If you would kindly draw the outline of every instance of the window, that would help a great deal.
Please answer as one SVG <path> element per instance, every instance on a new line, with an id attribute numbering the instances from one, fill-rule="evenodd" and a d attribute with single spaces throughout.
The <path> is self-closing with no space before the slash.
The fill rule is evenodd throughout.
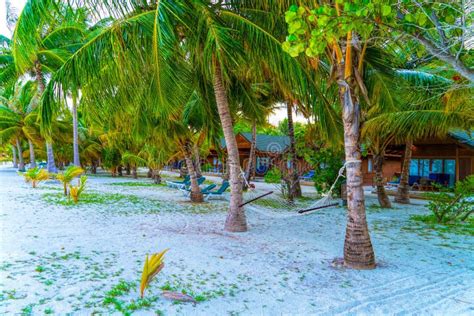
<path id="1" fill-rule="evenodd" d="M 368 161 L 368 172 L 373 172 L 373 163 L 372 158 L 369 158 Z"/>
<path id="2" fill-rule="evenodd" d="M 455 165 L 455 160 L 451 159 L 412 159 L 410 163 L 409 174 L 413 176 L 418 176 L 426 178 L 431 178 L 436 181 L 442 184 L 446 184 L 450 186 L 454 185 L 456 168 Z"/>

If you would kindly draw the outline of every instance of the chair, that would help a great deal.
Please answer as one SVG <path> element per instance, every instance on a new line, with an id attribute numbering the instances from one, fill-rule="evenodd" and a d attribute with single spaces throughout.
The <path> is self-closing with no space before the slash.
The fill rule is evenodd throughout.
<path id="1" fill-rule="evenodd" d="M 229 182 L 225 180 L 224 180 L 219 188 L 215 191 L 207 191 L 206 193 L 202 193 L 205 195 L 205 199 L 206 201 L 210 199 L 208 198 L 215 197 L 225 197 L 224 193 L 230 186 Z"/>
<path id="2" fill-rule="evenodd" d="M 210 190 L 214 189 L 217 185 L 215 184 L 211 184 L 206 187 L 200 190 L 202 194 L 207 194 Z M 191 193 L 191 187 L 187 187 L 189 188 L 180 189 L 182 192 L 184 196 L 188 197 Z"/>
<path id="3" fill-rule="evenodd" d="M 166 183 L 169 187 L 176 188 L 180 188 L 190 183 L 190 176 L 188 175 L 186 175 L 183 181 L 166 181 Z"/>
<path id="4" fill-rule="evenodd" d="M 315 174 L 315 171 L 313 170 L 308 171 L 307 173 L 300 177 L 303 180 L 307 181 L 311 181 L 313 178 Z"/>

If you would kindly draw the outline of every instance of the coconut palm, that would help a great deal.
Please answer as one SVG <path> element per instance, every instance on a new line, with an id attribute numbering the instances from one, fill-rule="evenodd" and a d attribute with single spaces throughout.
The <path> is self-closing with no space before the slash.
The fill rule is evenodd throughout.
<path id="1" fill-rule="evenodd" d="M 25 167 L 23 153 L 22 140 L 28 140 L 30 151 L 30 166 L 34 168 L 35 162 L 34 149 L 32 143 L 27 134 L 28 128 L 28 124 L 32 124 L 31 119 L 30 118 L 34 115 L 32 112 L 31 105 L 35 91 L 36 85 L 30 81 L 24 84 L 19 81 L 11 91 L 6 91 L 4 95 L 0 97 L 0 136 L 3 142 L 14 143 L 15 146 L 18 153 L 19 165 L 19 170 L 24 171 Z"/>
<path id="2" fill-rule="evenodd" d="M 32 168 L 28 169 L 25 173 L 19 173 L 24 177 L 26 182 L 31 182 L 33 188 L 36 188 L 37 184 L 42 181 L 48 180 L 49 178 L 49 174 L 46 170 L 37 168 Z"/>
<path id="3" fill-rule="evenodd" d="M 45 88 L 45 81 L 46 75 L 51 75 L 55 70 L 59 68 L 62 64 L 82 40 L 84 36 L 82 26 L 84 22 L 84 12 L 77 13 L 77 11 L 66 5 L 57 5 L 55 1 L 51 0 L 42 1 L 38 0 L 28 0 L 17 21 L 12 40 L 12 53 L 17 73 L 21 75 L 31 73 L 36 79 L 38 90 L 38 94 L 41 98 Z M 51 142 L 51 134 L 45 135 L 47 139 L 46 143 L 48 163 L 48 171 L 52 172 L 56 172 L 56 165 L 54 161 L 53 146 Z"/>

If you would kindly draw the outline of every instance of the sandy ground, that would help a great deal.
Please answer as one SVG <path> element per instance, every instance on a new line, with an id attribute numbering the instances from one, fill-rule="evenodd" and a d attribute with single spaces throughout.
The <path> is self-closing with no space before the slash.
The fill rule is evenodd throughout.
<path id="1" fill-rule="evenodd" d="M 80 315 L 132 313 L 136 315 L 279 315 L 430 314 L 449 315 L 474 314 L 474 242 L 472 237 L 432 231 L 409 219 L 410 215 L 427 213 L 422 203 L 382 211 L 374 206 L 377 202 L 372 195 L 367 198 L 369 225 L 379 268 L 371 271 L 355 271 L 332 266 L 331 261 L 342 256 L 346 216 L 342 207 L 329 208 L 308 216 L 279 219 L 248 211 L 249 232 L 237 234 L 224 233 L 222 229 L 226 214 L 226 201 L 215 201 L 199 206 L 191 205 L 178 191 L 162 187 L 143 187 L 110 185 L 119 182 L 137 182 L 132 179 L 104 177 L 90 177 L 87 191 L 98 193 L 108 199 L 95 204 L 61 205 L 47 200 L 48 196 L 60 195 L 60 185 L 53 182 L 40 184 L 39 189 L 32 189 L 10 168 L 0 167 L 0 314 L 76 314 Z M 137 300 L 140 272 L 145 254 L 169 248 L 164 269 L 153 282 L 147 294 L 147 301 Z M 201 299 L 197 305 L 170 302 L 160 296 L 161 289 L 184 291 Z"/>

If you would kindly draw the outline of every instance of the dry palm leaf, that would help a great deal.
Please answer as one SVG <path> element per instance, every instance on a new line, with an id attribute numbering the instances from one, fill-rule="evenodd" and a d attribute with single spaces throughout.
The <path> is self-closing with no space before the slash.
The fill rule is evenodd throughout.
<path id="1" fill-rule="evenodd" d="M 167 291 L 163 291 L 162 294 L 166 299 L 169 299 L 174 301 L 189 302 L 196 304 L 197 302 L 192 296 L 185 294 L 177 292 Z"/>

